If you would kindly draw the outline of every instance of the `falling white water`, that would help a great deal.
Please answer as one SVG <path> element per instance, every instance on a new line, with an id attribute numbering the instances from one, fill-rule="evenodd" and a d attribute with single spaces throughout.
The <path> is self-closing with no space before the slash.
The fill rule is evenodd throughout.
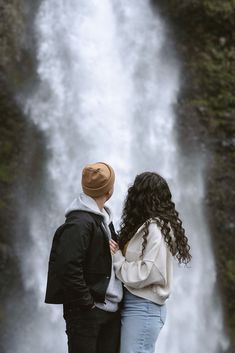
<path id="1" fill-rule="evenodd" d="M 161 173 L 168 181 L 188 234 L 192 250 L 193 260 L 189 268 L 175 266 L 174 287 L 168 303 L 168 318 L 157 344 L 157 353 L 213 353 L 224 352 L 227 343 L 224 336 L 221 308 L 215 292 L 216 274 L 202 202 L 204 196 L 203 163 L 199 155 L 186 161 L 180 154 L 176 140 L 177 125 L 173 109 L 176 102 L 179 88 L 179 68 L 170 47 L 164 22 L 152 8 L 148 0 L 43 0 L 39 9 L 35 25 L 37 38 L 38 80 L 36 89 L 26 100 L 25 109 L 31 119 L 45 135 L 48 153 L 47 168 L 47 178 L 45 190 L 40 190 L 37 203 L 29 207 L 28 219 L 32 244 L 27 250 L 27 261 L 22 259 L 22 271 L 27 291 L 34 291 L 38 301 L 25 323 L 33 321 L 29 337 L 17 337 L 11 342 L 15 353 L 39 352 L 48 353 L 52 351 L 59 353 L 66 352 L 66 339 L 61 311 L 58 307 L 43 304 L 44 300 L 48 258 L 53 232 L 63 220 L 63 211 L 80 190 L 81 168 L 88 163 L 105 160 L 113 166 L 117 174 L 116 191 L 111 202 L 118 227 L 121 208 L 128 186 L 138 172 L 149 170 Z"/>

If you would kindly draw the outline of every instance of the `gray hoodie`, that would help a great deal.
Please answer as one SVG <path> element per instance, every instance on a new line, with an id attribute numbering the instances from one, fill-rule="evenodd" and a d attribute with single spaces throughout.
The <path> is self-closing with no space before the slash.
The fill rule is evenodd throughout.
<path id="1" fill-rule="evenodd" d="M 111 210 L 106 206 L 101 211 L 98 206 L 95 200 L 87 195 L 83 193 L 81 193 L 78 198 L 75 198 L 69 207 L 65 210 L 65 216 L 67 216 L 70 212 L 79 210 L 91 212 L 95 214 L 103 216 L 103 220 L 102 224 L 110 240 L 111 239 L 111 235 L 110 231 L 109 226 L 112 220 Z M 106 293 L 105 299 L 105 303 L 95 303 L 96 306 L 101 309 L 106 311 L 113 312 L 117 311 L 118 307 L 118 303 L 122 300 L 123 293 L 122 284 L 120 280 L 118 280 L 115 274 L 113 265 L 112 263 L 111 275 L 109 284 Z"/>

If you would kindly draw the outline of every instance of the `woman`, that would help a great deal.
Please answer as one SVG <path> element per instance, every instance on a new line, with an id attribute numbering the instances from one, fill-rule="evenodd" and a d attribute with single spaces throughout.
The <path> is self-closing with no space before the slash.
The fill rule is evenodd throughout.
<path id="1" fill-rule="evenodd" d="M 133 186 L 129 188 L 123 211 L 121 227 L 119 234 L 119 245 L 112 240 L 110 244 L 116 275 L 124 284 L 124 297 L 122 313 L 121 345 L 120 353 L 154 353 L 156 341 L 160 331 L 164 324 L 166 316 L 166 306 L 165 301 L 169 297 L 172 283 L 172 261 L 174 256 L 180 263 L 187 263 L 191 260 L 190 247 L 182 223 L 175 208 L 167 182 L 158 173 L 146 172 L 136 176 Z"/>

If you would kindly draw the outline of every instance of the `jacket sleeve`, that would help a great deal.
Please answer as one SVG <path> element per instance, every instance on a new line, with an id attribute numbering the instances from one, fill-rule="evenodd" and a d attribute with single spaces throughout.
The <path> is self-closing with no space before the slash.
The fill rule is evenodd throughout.
<path id="1" fill-rule="evenodd" d="M 57 260 L 57 272 L 61 279 L 62 286 L 66 302 L 76 302 L 81 307 L 88 308 L 93 306 L 94 301 L 84 278 L 84 263 L 91 238 L 92 234 L 92 224 L 77 224 L 71 226 L 64 230 L 58 245 Z"/>
<path id="2" fill-rule="evenodd" d="M 119 249 L 113 256 L 113 261 L 116 275 L 122 282 L 130 287 L 135 288 L 142 288 L 152 284 L 156 283 L 164 285 L 165 281 L 164 277 L 156 265 L 156 258 L 158 257 L 161 245 L 163 240 L 160 231 L 155 224 L 150 224 L 147 244 L 145 249 L 143 258 L 136 261 L 127 261 Z"/>

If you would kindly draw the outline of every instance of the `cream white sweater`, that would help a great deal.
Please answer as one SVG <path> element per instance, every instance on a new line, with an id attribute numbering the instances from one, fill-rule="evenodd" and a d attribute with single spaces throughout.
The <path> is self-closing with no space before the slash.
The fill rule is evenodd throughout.
<path id="1" fill-rule="evenodd" d="M 149 227 L 149 234 L 148 234 L 146 247 L 142 259 L 141 256 L 142 251 L 143 233 L 144 225 L 141 226 L 133 237 L 129 242 L 126 251 L 125 257 L 123 256 L 121 251 L 119 249 L 113 256 L 113 260 L 116 276 L 123 282 L 125 287 L 133 294 L 147 299 L 158 304 L 163 305 L 170 294 L 172 281 L 173 263 L 173 258 L 168 247 L 167 246 L 161 233 L 160 229 L 155 221 L 151 220 Z"/>

